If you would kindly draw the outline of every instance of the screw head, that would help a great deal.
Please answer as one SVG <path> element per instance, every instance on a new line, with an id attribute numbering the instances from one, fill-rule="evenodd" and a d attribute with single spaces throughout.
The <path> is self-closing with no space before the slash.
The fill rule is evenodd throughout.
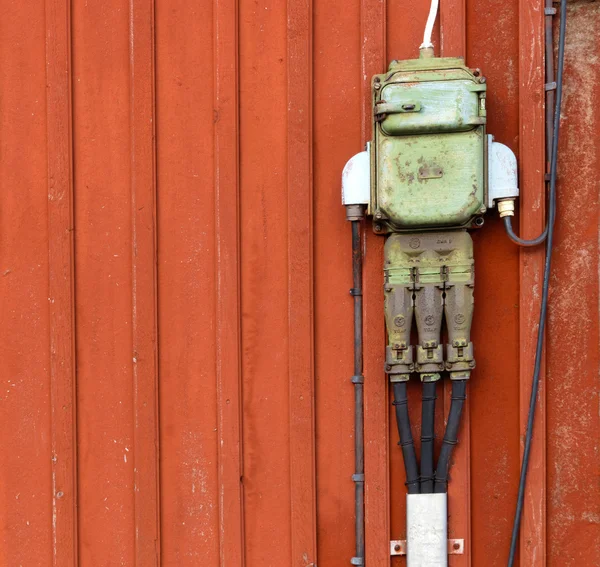
<path id="1" fill-rule="evenodd" d="M 397 553 L 398 552 L 401 550 L 401 546 L 399 544 L 395 544 L 394 549 Z"/>
<path id="2" fill-rule="evenodd" d="M 375 232 L 381 232 L 382 228 L 382 225 L 378 223 L 376 223 L 373 228 Z"/>
<path id="3" fill-rule="evenodd" d="M 390 371 L 392 367 L 390 366 L 392 365 L 387 364 L 386 366 L 385 364 L 385 369 L 386 371 Z"/>

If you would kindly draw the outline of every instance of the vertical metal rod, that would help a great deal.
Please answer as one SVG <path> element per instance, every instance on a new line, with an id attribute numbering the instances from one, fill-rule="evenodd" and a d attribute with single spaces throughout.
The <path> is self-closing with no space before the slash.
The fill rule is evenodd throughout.
<path id="1" fill-rule="evenodd" d="M 355 473 L 352 478 L 355 483 L 355 520 L 356 554 L 351 561 L 351 565 L 364 565 L 365 549 L 364 500 L 364 394 L 363 390 L 364 378 L 362 374 L 363 370 L 363 349 L 362 292 L 362 270 L 361 221 L 352 219 L 352 252 L 353 274 L 353 287 L 351 291 L 354 301 L 354 375 L 352 379 L 355 392 Z"/>
<path id="2" fill-rule="evenodd" d="M 545 22 L 545 59 L 546 83 L 550 84 L 555 81 L 554 70 L 554 52 L 553 29 L 553 16 L 546 11 Z M 554 90 L 550 89 L 546 91 L 546 105 L 545 110 L 546 116 L 545 120 L 546 124 L 546 157 L 549 167 L 551 159 L 553 133 L 554 129 L 553 126 L 554 104 L 555 94 Z M 545 0 L 545 7 L 548 11 L 553 9 L 553 0 Z"/>

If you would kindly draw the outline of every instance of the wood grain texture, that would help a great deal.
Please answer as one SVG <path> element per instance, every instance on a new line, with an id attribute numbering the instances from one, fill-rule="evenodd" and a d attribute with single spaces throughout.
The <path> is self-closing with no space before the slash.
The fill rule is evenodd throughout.
<path id="1" fill-rule="evenodd" d="M 133 441 L 135 532 L 135 562 L 138 567 L 157 566 L 160 561 L 159 459 L 158 384 L 157 291 L 157 245 L 156 212 L 154 71 L 154 0 L 130 0 L 129 8 L 130 70 L 131 200 L 131 246 L 132 339 L 133 351 Z"/>
<path id="2" fill-rule="evenodd" d="M 236 456 L 226 436 L 234 424 L 219 422 L 222 409 L 218 385 L 229 384 L 231 367 L 235 375 L 235 359 L 217 361 L 217 337 L 229 356 L 235 352 L 235 319 L 218 320 L 217 249 L 223 250 L 223 238 L 229 245 L 235 237 L 235 229 L 229 222 L 226 229 L 232 236 L 217 230 L 217 222 L 222 222 L 223 210 L 217 208 L 217 199 L 229 198 L 236 191 L 231 164 L 230 147 L 222 144 L 222 139 L 231 140 L 232 132 L 231 101 L 220 114 L 215 112 L 216 19 L 229 30 L 224 40 L 230 41 L 229 4 L 221 4 L 218 13 L 212 3 L 187 0 L 156 0 L 156 20 L 156 130 L 158 205 L 158 283 L 160 400 L 161 546 L 161 564 L 171 567 L 191 567 L 220 564 L 222 553 L 220 515 L 228 516 L 230 512 L 220 505 L 221 484 L 230 480 L 228 469 L 220 469 L 220 439 L 224 439 L 223 452 Z M 228 175 L 232 184 L 216 186 L 216 144 L 223 146 L 219 159 L 228 160 L 220 176 Z M 224 299 L 236 285 L 234 272 L 221 274 L 220 293 Z M 225 347 L 221 333 L 229 324 L 232 332 Z M 221 115 L 226 125 L 217 139 L 215 130 Z M 229 73 L 231 51 L 227 48 L 223 71 Z M 237 211 L 234 206 L 228 213 L 233 220 Z M 236 464 L 234 460 L 226 464 L 234 471 Z M 236 310 L 235 301 L 228 309 Z M 231 262 L 223 252 L 222 259 Z"/>
<path id="3" fill-rule="evenodd" d="M 216 291 L 216 380 L 217 384 L 219 536 L 220 565 L 224 567 L 238 567 L 244 564 L 241 420 L 241 325 L 239 227 L 239 150 L 238 61 L 238 8 L 236 0 L 216 0 L 214 16 L 214 107 L 217 118 L 214 129 L 216 253 L 215 271 Z"/>
<path id="4" fill-rule="evenodd" d="M 443 0 L 440 4 L 439 12 L 440 30 L 440 52 L 443 57 L 458 57 L 467 58 L 466 45 L 466 0 Z"/>
<path id="5" fill-rule="evenodd" d="M 103 564 L 135 564 L 137 551 L 135 528 L 138 518 L 135 465 L 136 423 L 135 361 L 133 328 L 134 228 L 132 179 L 134 162 L 132 155 L 132 88 L 130 3 L 119 0 L 101 3 L 72 3 L 73 134 L 75 235 L 75 291 L 77 364 L 78 522 L 79 562 L 84 566 Z M 153 353 L 142 351 L 138 355 L 151 361 Z M 153 270 L 146 257 L 142 270 Z M 152 470 L 141 470 L 139 475 L 152 474 Z M 141 435 L 153 435 L 152 431 L 143 430 Z M 138 166 L 152 168 L 151 163 Z"/>
<path id="6" fill-rule="evenodd" d="M 74 250 L 73 241 L 74 227 L 73 210 L 71 100 L 71 66 L 70 5 L 61 0 L 46 0 L 46 82 L 48 181 L 48 273 L 50 326 L 50 370 L 52 459 L 53 566 L 75 567 L 78 562 L 77 544 L 76 419 L 76 395 L 74 309 Z"/>
<path id="7" fill-rule="evenodd" d="M 569 2 L 567 9 L 567 25 L 562 115 L 559 143 L 558 182 L 558 206 L 547 334 L 547 564 L 568 567 L 600 564 L 600 533 L 598 512 L 600 508 L 600 485 L 597 481 L 600 468 L 600 452 L 598 448 L 598 432 L 600 428 L 598 376 L 600 369 L 599 326 L 600 194 L 600 115 L 589 101 L 594 99 L 600 79 L 600 66 L 581 65 L 581 53 L 596 51 L 600 29 L 600 3 Z M 569 351 L 568 361 L 564 355 L 565 343 Z"/>
<path id="8" fill-rule="evenodd" d="M 312 20 L 312 0 L 288 0 L 287 5 L 287 209 L 288 223 L 287 246 L 288 272 L 288 335 L 290 342 L 288 353 L 290 464 L 291 534 L 291 567 L 317 566 L 316 525 L 314 371 L 313 223 L 312 110 L 312 43 L 313 39 Z"/>
<path id="9" fill-rule="evenodd" d="M 520 127 L 519 150 L 520 184 L 522 188 L 520 199 L 520 217 L 521 237 L 531 238 L 541 233 L 545 222 L 544 176 L 545 172 L 544 99 L 544 12 L 542 2 L 532 2 L 521 0 L 519 4 L 519 33 L 520 49 L 519 82 Z M 544 361 L 541 372 L 535 423 L 527 481 L 520 538 L 520 565 L 535 567 L 546 565 L 546 382 Z M 523 443 L 528 415 L 536 345 L 543 276 L 544 246 L 533 249 L 521 248 L 520 273 L 521 282 L 520 303 L 520 427 Z"/>

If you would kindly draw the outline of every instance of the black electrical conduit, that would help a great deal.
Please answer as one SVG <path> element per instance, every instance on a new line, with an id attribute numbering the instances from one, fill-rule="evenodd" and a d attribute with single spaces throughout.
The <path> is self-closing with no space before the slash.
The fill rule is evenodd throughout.
<path id="1" fill-rule="evenodd" d="M 393 382 L 394 402 L 396 417 L 400 440 L 398 444 L 402 450 L 406 474 L 406 484 L 409 494 L 419 494 L 420 490 L 419 483 L 419 473 L 414 443 L 411 430 L 408 410 L 407 387 L 408 381 Z"/>
<path id="2" fill-rule="evenodd" d="M 561 0 L 560 7 L 560 16 L 556 97 L 554 109 L 554 117 L 550 164 L 549 211 L 548 215 L 546 248 L 542 294 L 532 387 L 530 399 L 519 485 L 517 504 L 513 526 L 508 563 L 508 567 L 512 567 L 514 563 L 519 536 L 527 475 L 532 439 L 537 397 L 538 395 L 542 357 L 544 332 L 547 312 L 548 296 L 555 217 L 556 213 L 556 188 L 558 143 L 563 84 L 564 56 L 566 29 L 566 0 Z M 553 56 L 553 52 L 545 54 L 547 58 Z"/>
<path id="3" fill-rule="evenodd" d="M 420 485 L 422 494 L 426 494 L 433 493 L 434 483 L 434 441 L 435 437 L 434 426 L 436 391 L 437 381 L 423 382 L 422 387 L 422 408 L 421 431 L 421 470 Z"/>
<path id="4" fill-rule="evenodd" d="M 363 332 L 362 315 L 362 261 L 361 238 L 361 220 L 351 220 L 352 236 L 353 287 L 350 292 L 354 300 L 354 374 L 352 378 L 355 394 L 355 473 L 352 478 L 355 483 L 355 527 L 356 555 L 351 560 L 351 565 L 364 565 L 365 549 L 364 504 L 364 408 L 363 386 L 364 382 L 363 371 L 363 343 L 362 336 Z"/>
<path id="5" fill-rule="evenodd" d="M 458 441 L 458 433 L 463 406 L 466 398 L 466 392 L 467 380 L 452 380 L 452 387 L 451 402 L 448 420 L 436 471 L 434 493 L 447 493 L 448 475 L 451 455 L 454 448 Z"/>
<path id="6" fill-rule="evenodd" d="M 410 424 L 408 409 L 407 388 L 407 381 L 393 383 L 394 404 L 400 440 L 398 444 L 402 448 L 408 494 L 447 493 L 448 475 L 452 452 L 458 441 L 458 434 L 463 407 L 466 396 L 467 380 L 452 380 L 451 402 L 448 419 L 437 467 L 434 474 L 433 456 L 434 442 L 434 426 L 436 391 L 436 382 L 424 382 L 422 400 L 421 472 L 420 476 Z"/>

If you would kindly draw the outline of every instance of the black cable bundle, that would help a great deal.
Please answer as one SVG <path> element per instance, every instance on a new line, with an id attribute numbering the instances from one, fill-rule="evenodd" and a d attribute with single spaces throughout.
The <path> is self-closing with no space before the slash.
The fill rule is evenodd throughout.
<path id="1" fill-rule="evenodd" d="M 421 472 L 420 485 L 422 494 L 432 493 L 434 486 L 434 441 L 435 437 L 434 426 L 436 391 L 436 387 L 437 381 L 431 382 L 423 382 L 422 389 L 422 409 L 421 442 Z"/>
<path id="2" fill-rule="evenodd" d="M 406 474 L 406 483 L 409 494 L 419 494 L 419 475 L 416 454 L 411 430 L 408 410 L 407 387 L 407 381 L 393 383 L 394 398 L 394 402 L 396 417 L 400 440 L 398 443 L 402 450 Z"/>

